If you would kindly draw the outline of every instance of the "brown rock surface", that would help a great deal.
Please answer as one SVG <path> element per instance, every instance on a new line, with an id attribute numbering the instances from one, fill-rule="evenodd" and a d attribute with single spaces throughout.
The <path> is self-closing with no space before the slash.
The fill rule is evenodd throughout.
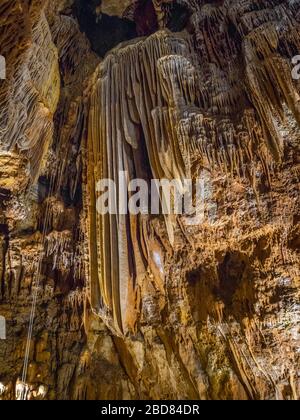
<path id="1" fill-rule="evenodd" d="M 121 1 L 107 0 L 102 0 L 101 2 L 100 9 L 101 7 L 101 12 L 106 14 L 111 15 L 122 17 L 124 12 L 133 2 L 133 0 L 127 0 L 120 2 Z"/>
<path id="2" fill-rule="evenodd" d="M 300 82 L 292 79 L 292 57 L 300 52 L 300 1 L 259 0 L 210 2 L 202 1 L 154 2 L 159 30 L 149 36 L 121 44 L 102 60 L 94 54 L 71 12 L 72 1 L 35 1 L 3 0 L 0 6 L 0 52 L 7 61 L 7 79 L 0 82 L 0 315 L 6 318 L 7 340 L 0 340 L 0 399 L 19 398 L 32 298 L 36 295 L 37 303 L 26 378 L 28 399 L 262 399 L 297 400 L 300 396 L 300 347 L 299 188 Z M 198 177 L 204 182 L 205 218 L 198 224 L 191 224 L 191 215 L 173 216 L 151 215 L 101 216 L 97 211 L 97 182 L 102 178 L 117 179 L 118 170 L 127 170 L 129 178 L 181 180 Z M 177 3 L 187 11 L 189 20 L 184 31 L 175 34 L 165 27 Z M 115 2 L 103 1 L 102 7 L 113 8 Z"/>

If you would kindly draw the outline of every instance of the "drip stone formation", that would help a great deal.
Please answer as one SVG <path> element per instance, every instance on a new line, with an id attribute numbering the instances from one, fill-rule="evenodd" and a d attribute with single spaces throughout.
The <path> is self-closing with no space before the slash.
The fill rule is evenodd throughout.
<path id="1" fill-rule="evenodd" d="M 2 0 L 0 6 L 0 55 L 5 58 L 5 78 L 0 80 L 0 317 L 5 326 L 5 334 L 0 334 L 0 400 L 300 400 L 300 78 L 295 78 L 295 56 L 300 55 L 300 0 L 144 0 L 112 1 L 52 0 L 38 1 Z M 128 183 L 140 178 L 149 187 L 152 180 L 177 180 L 183 191 L 185 179 L 202 181 L 203 217 L 197 222 L 186 208 L 181 214 L 146 213 L 100 214 L 98 181 L 108 179 L 132 198 Z M 97 45 L 110 45 L 114 28 L 117 42 L 101 56 Z M 163 191 L 159 193 L 162 207 L 168 198 Z M 125 185 L 120 181 L 119 173 L 126 173 Z M 115 205 L 122 200 L 118 192 Z M 149 199 L 155 194 L 150 187 Z"/>

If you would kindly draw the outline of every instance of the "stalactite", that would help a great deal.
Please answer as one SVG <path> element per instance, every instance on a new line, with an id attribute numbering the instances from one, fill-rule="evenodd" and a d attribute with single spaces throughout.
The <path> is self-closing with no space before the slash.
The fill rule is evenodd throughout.
<path id="1" fill-rule="evenodd" d="M 1 87 L 0 92 L 1 107 L 0 112 L 0 141 L 1 147 L 7 150 L 13 150 L 17 147 L 29 160 L 32 181 L 36 179 L 46 153 L 52 140 L 53 130 L 53 115 L 56 109 L 59 97 L 60 87 L 57 51 L 52 41 L 50 30 L 43 10 L 33 21 L 22 22 L 23 25 L 31 25 L 31 40 L 30 47 L 26 47 L 20 51 L 19 66 L 13 59 L 20 45 L 15 47 L 15 49 L 7 59 L 8 67 L 8 78 Z M 5 39 L 5 28 L 12 24 L 8 21 L 1 32 L 0 37 L 2 52 L 9 52 L 10 40 Z M 15 30 L 7 32 L 14 34 Z"/>
<path id="2" fill-rule="evenodd" d="M 266 27 L 260 27 L 249 35 L 244 43 L 245 54 L 247 65 L 247 82 L 249 85 L 250 95 L 266 128 L 269 132 L 269 136 L 268 140 L 270 149 L 278 160 L 282 154 L 283 141 L 274 123 L 274 116 L 278 115 L 282 120 L 282 98 L 292 111 L 296 120 L 299 124 L 299 94 L 294 87 L 289 66 L 285 59 L 276 53 L 280 39 L 277 31 L 270 25 Z M 292 32 L 296 30 L 292 27 Z M 295 40 L 297 38 L 295 33 Z M 263 61 L 261 59 L 262 55 Z"/>
<path id="3" fill-rule="evenodd" d="M 99 179 L 108 178 L 118 181 L 118 171 L 129 170 L 129 180 L 135 176 L 148 179 L 147 171 L 152 173 L 154 178 L 182 179 L 186 176 L 182 153 L 176 141 L 176 134 L 172 129 L 178 118 L 182 108 L 191 104 L 194 99 L 195 84 L 193 66 L 184 58 L 179 56 L 180 52 L 188 53 L 189 47 L 188 41 L 181 37 L 175 41 L 170 34 L 161 32 L 145 41 L 141 41 L 116 50 L 107 57 L 96 73 L 90 102 L 88 139 L 89 157 L 93 163 L 88 170 L 88 178 L 91 182 L 88 193 L 89 200 L 95 203 L 94 185 Z M 123 334 L 128 328 L 127 322 L 131 322 L 130 329 L 134 328 L 136 320 L 130 318 L 127 312 L 128 303 L 136 300 L 136 279 L 143 277 L 145 272 L 144 257 L 141 245 L 137 238 L 145 233 L 137 231 L 138 217 L 130 216 L 131 233 L 127 236 L 128 217 L 122 216 L 118 218 L 112 215 L 103 217 L 90 212 L 90 236 L 96 228 L 98 249 L 90 242 L 90 254 L 99 270 L 92 274 L 91 286 L 92 302 L 97 306 L 102 300 L 102 306 L 108 309 L 116 330 Z M 143 149 L 147 150 L 149 158 L 149 168 L 142 168 L 139 164 L 143 155 Z M 171 219 L 166 218 L 170 239 L 174 235 Z M 115 168 L 107 166 L 107 162 L 115 162 Z M 129 152 L 134 156 L 132 162 L 127 158 Z M 132 260 L 130 255 L 133 251 L 134 256 Z"/>
<path id="4" fill-rule="evenodd" d="M 59 232 L 53 231 L 46 237 L 45 252 L 46 256 L 53 256 L 53 270 L 58 269 L 63 273 L 65 272 L 69 272 L 73 266 L 73 251 L 71 246 L 72 242 L 72 232 L 68 231 Z"/>
<path id="5" fill-rule="evenodd" d="M 137 261 L 144 261 L 145 256 L 138 240 L 133 260 L 130 259 L 131 246 L 136 243 L 135 231 L 128 232 L 127 225 L 141 224 L 136 217 L 99 216 L 95 210 L 97 196 L 94 185 L 102 178 L 117 180 L 118 170 L 129 170 L 129 180 L 135 177 L 143 178 L 176 179 L 192 178 L 203 166 L 230 179 L 238 178 L 242 184 L 247 181 L 259 202 L 256 178 L 258 170 L 263 173 L 271 188 L 274 159 L 280 160 L 283 154 L 283 143 L 278 129 L 274 123 L 274 118 L 282 119 L 282 97 L 298 121 L 299 115 L 298 95 L 292 83 L 291 77 L 286 78 L 287 62 L 278 51 L 282 27 L 275 28 L 269 21 L 281 19 L 285 11 L 285 7 L 274 0 L 274 8 L 246 2 L 235 5 L 228 0 L 223 5 L 203 5 L 199 2 L 183 2 L 192 12 L 191 20 L 194 30 L 194 40 L 184 34 L 178 36 L 163 32 L 118 48 L 109 54 L 96 71 L 91 87 L 87 145 L 87 179 L 89 183 L 86 196 L 91 204 L 87 209 L 89 216 L 89 254 L 95 268 L 89 274 L 92 305 L 120 335 L 135 327 L 136 318 L 130 327 L 127 323 L 128 303 L 136 301 L 137 285 L 135 278 L 143 277 L 146 268 L 144 262 L 132 270 Z M 170 243 L 174 243 L 177 218 L 166 216 L 165 221 Z M 150 167 L 143 171 L 138 163 L 146 151 Z M 241 70 L 237 58 L 243 51 L 245 60 L 245 71 Z M 289 13 L 286 19 L 290 29 L 295 32 L 295 22 Z M 228 25 L 235 25 L 235 35 L 228 33 Z M 290 35 L 290 42 L 297 43 L 297 36 Z M 195 54 L 194 41 L 199 55 Z M 249 97 L 254 106 L 249 103 Z"/>
<path id="6" fill-rule="evenodd" d="M 0 397 L 4 394 L 6 390 L 6 386 L 2 383 L 0 381 Z"/>
<path id="7" fill-rule="evenodd" d="M 67 295 L 65 304 L 67 308 L 69 308 L 73 309 L 76 307 L 82 307 L 84 303 L 85 297 L 85 290 L 77 288 L 76 290 L 73 290 Z"/>

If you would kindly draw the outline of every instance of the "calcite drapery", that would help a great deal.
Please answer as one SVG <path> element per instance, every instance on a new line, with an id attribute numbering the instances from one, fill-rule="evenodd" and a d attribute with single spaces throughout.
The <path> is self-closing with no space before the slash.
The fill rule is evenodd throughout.
<path id="1" fill-rule="evenodd" d="M 129 178 L 182 179 L 186 176 L 186 169 L 183 162 L 183 157 L 173 129 L 177 114 L 190 101 L 193 94 L 193 67 L 185 57 L 189 54 L 189 42 L 183 38 L 175 38 L 167 33 L 160 33 L 149 38 L 116 50 L 109 55 L 96 72 L 92 89 L 89 112 L 87 177 L 89 184 L 86 200 L 88 204 L 90 224 L 89 228 L 91 269 L 91 297 L 93 306 L 97 308 L 108 321 L 111 317 L 111 325 L 117 331 L 122 334 L 128 330 L 134 331 L 136 322 L 134 307 L 137 301 L 137 292 L 138 280 L 145 276 L 147 266 L 145 264 L 148 255 L 147 238 L 143 216 L 108 215 L 102 216 L 96 213 L 96 197 L 95 188 L 98 181 L 108 178 L 115 181 L 119 189 L 119 172 L 127 170 Z M 170 237 L 173 236 L 172 227 L 168 225 Z M 185 86 L 179 83 L 185 79 Z"/>
<path id="2" fill-rule="evenodd" d="M 8 151 L 18 148 L 29 161 L 31 178 L 34 182 L 38 175 L 44 157 L 52 141 L 53 129 L 53 116 L 58 103 L 60 91 L 60 80 L 57 56 L 57 51 L 53 43 L 48 23 L 46 19 L 44 9 L 37 11 L 35 1 L 30 6 L 8 0 L 3 0 L 0 7 L 1 24 L 0 31 L 1 54 L 6 58 L 7 68 L 7 79 L 1 82 L 0 91 L 1 108 L 0 113 L 0 146 Z M 27 13 L 23 13 L 27 7 Z"/>
<path id="3" fill-rule="evenodd" d="M 80 206 L 78 198 L 81 181 L 80 141 L 83 124 L 83 93 L 85 80 L 93 71 L 99 59 L 91 51 L 88 40 L 79 30 L 79 25 L 72 16 L 66 16 L 63 12 L 72 0 L 31 1 L 15 0 L 2 0 L 0 7 L 0 52 L 7 60 L 7 79 L 0 82 L 0 314 L 6 318 L 7 332 L 6 340 L 0 340 L 0 399 L 17 399 L 25 389 L 27 399 L 71 399 L 121 397 L 125 398 L 135 392 L 127 378 L 116 356 L 112 340 L 101 322 L 89 327 L 90 335 L 97 334 L 99 339 L 87 342 L 83 326 L 85 295 L 83 276 L 84 272 L 83 241 L 80 225 Z M 30 361 L 26 385 L 20 383 L 33 293 L 37 288 L 38 300 L 30 352 Z M 102 397 L 89 372 L 95 356 L 94 347 L 105 349 L 97 363 L 103 378 Z M 45 241 L 42 240 L 46 207 L 51 212 Z M 40 285 L 36 285 L 36 271 L 42 256 L 43 264 Z M 72 387 L 70 379 L 76 376 L 81 386 Z M 49 106 L 50 111 L 41 114 Z"/>

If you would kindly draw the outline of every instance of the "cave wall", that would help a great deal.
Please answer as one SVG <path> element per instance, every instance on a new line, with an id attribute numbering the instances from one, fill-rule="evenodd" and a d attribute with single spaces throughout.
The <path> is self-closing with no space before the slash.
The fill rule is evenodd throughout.
<path id="1" fill-rule="evenodd" d="M 209 2 L 181 0 L 177 2 L 188 18 L 185 30 L 175 33 L 169 29 L 172 18 L 172 2 L 153 2 L 155 25 L 140 20 L 143 3 L 109 8 L 103 1 L 103 13 L 117 13 L 119 19 L 132 19 L 142 37 L 134 40 L 120 39 L 123 43 L 100 58 L 74 17 L 73 1 L 31 2 L 5 0 L 0 7 L 0 44 L 7 63 L 7 79 L 0 82 L 0 314 L 7 319 L 7 340 L 0 340 L 0 367 L 1 399 L 14 399 L 22 371 L 32 297 L 37 295 L 37 307 L 29 358 L 27 399 L 68 399 L 299 399 L 299 130 L 300 114 L 299 81 L 292 79 L 292 57 L 299 52 L 300 2 L 270 0 Z M 198 226 L 190 223 L 191 216 L 102 216 L 97 213 L 97 181 L 106 177 L 117 179 L 116 174 L 126 168 L 130 179 L 179 179 L 201 177 L 205 186 L 205 218 Z M 96 26 L 102 13 L 99 9 L 95 15 Z"/>

